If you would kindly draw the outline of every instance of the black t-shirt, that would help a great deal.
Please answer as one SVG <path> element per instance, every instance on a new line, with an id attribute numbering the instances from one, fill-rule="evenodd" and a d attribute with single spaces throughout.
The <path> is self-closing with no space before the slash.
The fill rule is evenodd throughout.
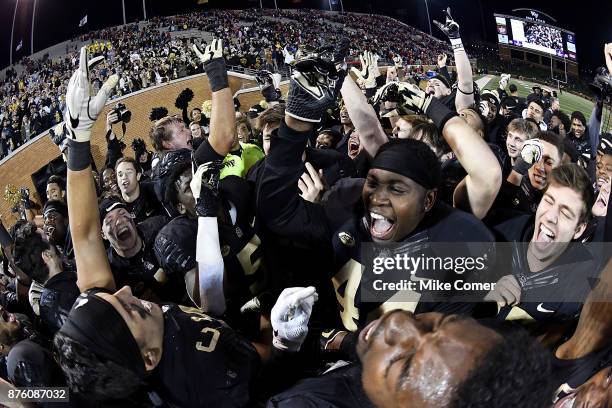
<path id="1" fill-rule="evenodd" d="M 498 254 L 498 258 L 496 271 L 502 275 L 513 274 L 517 279 L 521 287 L 521 302 L 515 306 L 506 306 L 500 309 L 497 315 L 499 319 L 534 321 L 540 322 L 545 321 L 563 322 L 577 318 L 580 312 L 583 302 L 592 288 L 593 280 L 598 274 L 598 268 L 599 263 L 585 247 L 578 243 L 571 243 L 561 256 L 550 266 L 538 272 L 531 272 L 527 259 L 527 249 L 532 237 L 534 229 L 534 216 L 525 215 L 507 221 L 494 228 L 499 241 L 514 242 L 507 248 L 510 252 L 503 255 Z"/>
<path id="2" fill-rule="evenodd" d="M 252 344 L 220 320 L 213 319 L 198 309 L 171 304 L 162 306 L 164 321 L 164 333 L 162 358 L 150 380 L 161 397 L 169 403 L 182 407 L 241 407 L 249 404 L 250 385 L 261 364 L 259 356 Z"/>
<path id="3" fill-rule="evenodd" d="M 455 100 L 457 92 L 456 90 L 452 90 L 451 94 L 448 95 L 438 99 L 441 103 L 450 109 L 451 111 L 456 112 L 456 109 Z"/>
<path id="4" fill-rule="evenodd" d="M 536 213 L 539 204 L 543 195 L 541 191 L 535 189 L 531 184 L 527 174 L 522 179 L 520 186 L 516 186 L 508 181 L 504 180 L 499 193 L 494 202 L 491 209 L 483 221 L 490 226 L 494 226 L 521 215 L 532 215 Z"/>
<path id="5" fill-rule="evenodd" d="M 140 194 L 137 199 L 130 203 L 125 203 L 128 210 L 134 217 L 134 222 L 138 224 L 152 217 L 166 215 L 166 212 L 157 198 L 155 194 L 154 187 L 151 182 L 142 182 L 140 185 Z"/>
<path id="6" fill-rule="evenodd" d="M 493 236 L 483 224 L 472 215 L 453 208 L 442 202 L 437 202 L 415 230 L 407 237 L 401 241 L 402 245 L 392 254 L 405 253 L 412 257 L 426 256 L 437 257 L 460 256 L 487 257 L 491 255 Z M 372 281 L 381 277 L 367 275 L 362 269 L 362 243 L 371 243 L 372 239 L 363 219 L 353 219 L 331 236 L 335 254 L 335 272 L 332 277 L 342 323 L 347 330 L 354 331 L 387 308 L 386 302 L 396 302 L 392 297 L 382 302 L 367 302 L 363 299 L 362 287 L 372 288 Z M 435 311 L 446 313 L 469 313 L 475 304 L 456 301 L 451 298 L 459 293 L 437 293 L 433 291 L 414 292 L 411 302 L 403 301 L 405 307 L 416 313 Z M 421 268 L 413 275 L 417 279 L 434 279 L 446 282 L 451 282 L 458 279 L 469 280 L 474 277 L 467 273 L 462 275 L 449 270 L 445 273 Z M 434 245 L 437 243 L 454 243 L 454 245 Z M 463 243 L 482 243 L 476 245 Z M 440 295 L 447 300 L 441 301 Z M 397 281 L 387 277 L 388 281 Z M 410 275 L 402 277 L 410 279 Z"/>
<path id="7" fill-rule="evenodd" d="M 267 408 L 346 408 L 373 408 L 374 406 L 365 393 L 363 389 L 361 376 L 362 372 L 361 367 L 353 364 L 349 364 L 318 377 L 303 380 L 288 390 L 272 397 L 267 403 Z"/>

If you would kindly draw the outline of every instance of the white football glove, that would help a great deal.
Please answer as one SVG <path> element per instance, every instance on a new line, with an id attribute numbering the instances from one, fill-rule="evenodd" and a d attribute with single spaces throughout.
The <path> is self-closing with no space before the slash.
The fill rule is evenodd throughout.
<path id="1" fill-rule="evenodd" d="M 295 287 L 284 289 L 271 311 L 271 322 L 273 330 L 273 346 L 280 350 L 298 352 L 308 333 L 308 324 L 314 303 L 318 300 L 318 295 L 314 287 Z"/>
<path id="2" fill-rule="evenodd" d="M 502 74 L 499 83 L 499 88 L 503 90 L 504 89 L 507 87 L 511 74 Z"/>
<path id="3" fill-rule="evenodd" d="M 40 298 L 42 294 L 44 287 L 35 281 L 32 281 L 28 294 L 28 299 L 31 306 L 34 312 L 38 316 L 40 316 Z"/>
<path id="4" fill-rule="evenodd" d="M 535 138 L 534 139 L 530 139 L 524 142 L 521 152 L 521 156 L 525 162 L 531 165 L 535 164 L 541 159 L 543 152 L 543 147 L 539 139 Z"/>
<path id="5" fill-rule="evenodd" d="M 397 103 L 396 111 L 401 114 L 405 114 L 410 111 L 415 112 L 423 115 L 431 102 L 432 96 L 427 94 L 414 84 L 403 82 L 389 82 L 380 88 L 375 95 L 373 99 L 374 105 L 382 101 L 394 102 Z"/>
<path id="6" fill-rule="evenodd" d="M 393 59 L 395 67 L 398 68 L 402 68 L 403 66 L 403 61 L 401 56 L 397 55 L 393 58 Z"/>
<path id="7" fill-rule="evenodd" d="M 100 56 L 88 61 L 88 54 L 87 47 L 81 47 L 79 68 L 73 73 L 68 84 L 66 95 L 66 107 L 65 120 L 68 137 L 78 142 L 86 142 L 90 140 L 91 136 L 91 129 L 112 91 L 117 84 L 119 77 L 115 74 L 111 75 L 102 86 L 97 94 L 92 98 L 92 87 L 90 83 L 89 72 L 90 68 L 102 61 L 104 57 Z"/>
<path id="8" fill-rule="evenodd" d="M 213 39 L 211 43 L 205 47 L 204 53 L 199 48 L 196 44 L 193 45 L 193 49 L 196 54 L 202 63 L 204 64 L 210 60 L 223 57 L 223 45 L 221 39 Z"/>
<path id="9" fill-rule="evenodd" d="M 220 172 L 222 168 L 222 161 L 216 160 L 201 164 L 196 171 L 195 166 L 192 162 L 192 168 L 193 174 L 190 186 L 193 196 L 196 201 L 196 212 L 199 217 L 217 217 L 219 203 L 218 196 L 218 187 L 220 176 Z"/>

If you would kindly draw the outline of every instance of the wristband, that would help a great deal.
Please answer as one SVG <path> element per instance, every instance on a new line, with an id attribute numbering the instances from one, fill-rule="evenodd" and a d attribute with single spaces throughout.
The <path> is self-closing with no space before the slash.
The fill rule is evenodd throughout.
<path id="1" fill-rule="evenodd" d="M 461 93 L 465 95 L 470 95 L 474 94 L 474 89 L 470 92 L 465 92 L 461 90 L 459 86 L 457 86 L 457 90 Z"/>
<path id="2" fill-rule="evenodd" d="M 442 132 L 447 121 L 456 116 L 458 116 L 457 113 L 452 111 L 446 106 L 435 98 L 432 97 L 425 112 L 425 113 L 433 122 L 438 128 L 440 132 Z"/>
<path id="3" fill-rule="evenodd" d="M 68 152 L 67 165 L 68 169 L 72 171 L 80 171 L 85 169 L 90 166 L 91 162 L 90 141 L 82 142 L 78 142 L 72 139 L 67 139 L 67 147 L 68 145 L 67 154 Z"/>
<path id="4" fill-rule="evenodd" d="M 225 88 L 229 88 L 229 84 L 225 60 L 221 57 L 222 58 L 216 58 L 206 62 L 204 66 L 210 85 L 212 92 L 216 92 L 220 90 Z"/>
<path id="5" fill-rule="evenodd" d="M 464 49 L 461 38 L 455 38 L 450 40 L 453 51 L 464 51 Z"/>
<path id="6" fill-rule="evenodd" d="M 525 176 L 532 165 L 531 165 L 525 161 L 522 157 L 518 157 L 513 167 L 513 170 L 520 174 L 520 175 Z"/>

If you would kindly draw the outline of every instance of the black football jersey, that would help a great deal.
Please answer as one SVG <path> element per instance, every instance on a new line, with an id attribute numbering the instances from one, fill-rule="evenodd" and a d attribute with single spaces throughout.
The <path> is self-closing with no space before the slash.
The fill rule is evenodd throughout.
<path id="1" fill-rule="evenodd" d="M 164 334 L 162 358 L 151 379 L 153 385 L 162 399 L 173 405 L 180 407 L 243 407 L 249 404 L 249 390 L 252 380 L 260 367 L 260 357 L 251 343 L 224 323 L 205 314 L 199 309 L 172 304 L 162 306 L 164 321 Z"/>
<path id="2" fill-rule="evenodd" d="M 361 219 L 352 219 L 332 237 L 335 252 L 336 272 L 332 277 L 332 283 L 335 290 L 341 322 L 346 330 L 355 331 L 369 321 L 378 317 L 388 310 L 399 308 L 416 313 L 435 311 L 446 313 L 469 313 L 473 307 L 473 303 L 460 302 L 453 300 L 440 301 L 440 294 L 433 291 L 419 291 L 403 290 L 396 298 L 395 294 L 384 302 L 368 302 L 364 300 L 363 287 L 371 287 L 376 275 L 364 273 L 362 262 L 362 242 L 367 243 L 371 238 Z M 456 249 L 461 254 L 471 253 L 474 257 L 480 256 L 489 257 L 491 255 L 493 237 L 483 224 L 472 215 L 438 202 L 416 230 L 402 241 L 402 245 L 396 248 L 394 253 L 407 253 L 412 257 L 425 256 L 442 256 L 442 252 L 448 251 L 449 247 L 439 247 L 434 243 L 456 243 Z M 423 280 L 441 280 L 448 282 L 458 279 L 462 276 L 451 271 L 442 275 L 437 271 L 420 269 L 414 275 L 414 279 Z M 461 243 L 484 243 L 480 247 L 465 246 Z M 407 292 L 411 292 L 411 298 L 406 297 Z M 405 276 L 411 279 L 409 273 Z M 461 278 L 467 280 L 467 275 Z"/>

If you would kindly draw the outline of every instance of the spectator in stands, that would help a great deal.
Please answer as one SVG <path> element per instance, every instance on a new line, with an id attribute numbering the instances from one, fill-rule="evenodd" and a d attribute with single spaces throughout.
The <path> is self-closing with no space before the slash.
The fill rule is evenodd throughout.
<path id="1" fill-rule="evenodd" d="M 46 196 L 47 200 L 56 200 L 60 201 L 65 202 L 65 193 L 66 195 L 65 186 L 65 182 L 61 177 L 56 175 L 52 175 L 47 181 L 46 192 Z"/>

